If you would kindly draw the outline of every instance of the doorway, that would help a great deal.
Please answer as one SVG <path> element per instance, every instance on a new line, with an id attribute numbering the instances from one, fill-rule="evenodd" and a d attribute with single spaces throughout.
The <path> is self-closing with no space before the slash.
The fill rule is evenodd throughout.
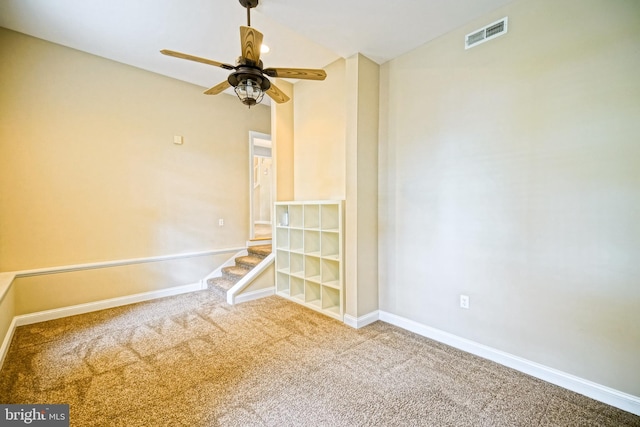
<path id="1" fill-rule="evenodd" d="M 271 239 L 272 235 L 272 212 L 274 187 L 273 174 L 272 142 L 270 135 L 251 131 L 249 135 L 250 149 L 250 175 L 249 179 L 250 185 L 250 236 L 251 240 L 262 240 Z"/>

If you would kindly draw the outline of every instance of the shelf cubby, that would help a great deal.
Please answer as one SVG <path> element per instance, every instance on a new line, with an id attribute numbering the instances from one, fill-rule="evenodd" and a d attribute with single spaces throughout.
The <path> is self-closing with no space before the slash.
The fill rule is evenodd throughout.
<path id="1" fill-rule="evenodd" d="M 287 227 L 289 226 L 288 215 L 288 205 L 277 205 L 275 208 L 275 213 L 276 223 L 278 227 Z"/>
<path id="2" fill-rule="evenodd" d="M 289 249 L 289 230 L 288 228 L 284 228 L 279 226 L 280 227 L 276 227 L 276 248 L 279 249 Z"/>
<path id="3" fill-rule="evenodd" d="M 305 259 L 305 278 L 309 280 L 316 281 L 314 282 L 320 283 L 321 279 L 320 272 L 320 258 L 307 256 Z"/>
<path id="4" fill-rule="evenodd" d="M 289 228 L 303 228 L 304 221 L 303 210 L 303 205 L 299 205 L 288 205 L 289 219 Z"/>
<path id="5" fill-rule="evenodd" d="M 320 225 L 320 209 L 319 205 L 313 204 L 309 204 L 304 206 L 304 229 L 319 229 Z"/>
<path id="6" fill-rule="evenodd" d="M 337 260 L 340 258 L 340 237 L 338 233 L 332 232 L 322 232 L 321 239 L 321 256 Z"/>
<path id="7" fill-rule="evenodd" d="M 321 308 L 321 288 L 320 284 L 308 281 L 305 281 L 305 302 L 312 305 L 316 306 L 317 308 Z"/>
<path id="8" fill-rule="evenodd" d="M 292 253 L 290 255 L 290 274 L 293 276 L 304 277 L 304 258 L 302 254 Z"/>
<path id="9" fill-rule="evenodd" d="M 282 250 L 276 250 L 276 263 L 277 271 L 280 271 L 284 273 L 290 273 L 290 265 L 289 252 Z"/>
<path id="10" fill-rule="evenodd" d="M 303 279 L 298 277 L 293 277 L 293 275 L 290 279 L 290 296 L 298 300 L 303 301 L 305 300 L 305 283 Z"/>
<path id="11" fill-rule="evenodd" d="M 342 310 L 341 298 L 341 294 L 340 290 L 333 288 L 329 288 L 325 286 L 322 286 L 321 302 L 323 310 L 327 310 L 331 311 L 336 314 L 340 313 Z"/>
<path id="12" fill-rule="evenodd" d="M 323 204 L 320 209 L 321 225 L 321 230 L 331 230 L 338 231 L 340 228 L 341 218 L 339 212 L 339 206 L 334 204 Z"/>
<path id="13" fill-rule="evenodd" d="M 294 252 L 298 252 L 302 253 L 304 246 L 304 234 L 303 230 L 299 229 L 291 229 L 289 232 L 289 249 Z"/>
<path id="14" fill-rule="evenodd" d="M 341 278 L 340 271 L 340 264 L 338 261 L 323 259 L 321 261 L 321 282 L 326 285 L 333 287 L 340 287 Z"/>
<path id="15" fill-rule="evenodd" d="M 276 292 L 279 293 L 283 293 L 287 295 L 291 294 L 290 293 L 290 287 L 289 280 L 290 276 L 288 274 L 278 271 L 277 273 L 276 288 Z"/>
<path id="16" fill-rule="evenodd" d="M 320 232 L 313 230 L 304 230 L 304 253 L 314 255 L 320 256 L 321 250 Z"/>

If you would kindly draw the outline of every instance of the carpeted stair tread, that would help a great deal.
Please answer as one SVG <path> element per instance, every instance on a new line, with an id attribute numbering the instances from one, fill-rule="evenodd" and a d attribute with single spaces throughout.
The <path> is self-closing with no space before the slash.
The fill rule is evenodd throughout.
<path id="1" fill-rule="evenodd" d="M 270 254 L 271 254 L 272 250 L 272 246 L 273 245 L 269 244 L 267 245 L 263 245 L 251 246 L 247 248 L 249 255 L 252 255 L 264 258 Z"/>
<path id="2" fill-rule="evenodd" d="M 226 298 L 226 292 L 234 286 L 236 282 L 228 279 L 224 277 L 216 277 L 207 280 L 207 284 L 209 289 L 223 298 Z"/>
<path id="3" fill-rule="evenodd" d="M 212 278 L 207 281 L 208 286 L 215 286 L 224 290 L 227 291 L 236 284 L 232 281 L 223 277 L 215 277 L 217 278 Z"/>
<path id="4" fill-rule="evenodd" d="M 261 261 L 262 263 L 263 258 L 255 256 L 249 255 L 248 256 L 244 256 L 238 257 L 235 259 L 236 265 L 245 267 L 249 269 L 251 269 L 258 265 Z"/>
<path id="5" fill-rule="evenodd" d="M 241 278 L 247 274 L 250 270 L 250 269 L 245 267 L 234 265 L 236 266 L 231 266 L 222 268 L 222 272 L 223 276 L 227 276 L 230 278 Z"/>

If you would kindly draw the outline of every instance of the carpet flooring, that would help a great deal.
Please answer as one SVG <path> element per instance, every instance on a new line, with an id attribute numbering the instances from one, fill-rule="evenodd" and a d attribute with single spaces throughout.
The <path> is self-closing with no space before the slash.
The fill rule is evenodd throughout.
<path id="1" fill-rule="evenodd" d="M 17 328 L 0 376 L 0 403 L 70 403 L 71 426 L 511 426 L 640 426 L 639 417 L 379 321 L 359 331 L 276 296 L 229 307 L 218 294 L 206 290 Z"/>

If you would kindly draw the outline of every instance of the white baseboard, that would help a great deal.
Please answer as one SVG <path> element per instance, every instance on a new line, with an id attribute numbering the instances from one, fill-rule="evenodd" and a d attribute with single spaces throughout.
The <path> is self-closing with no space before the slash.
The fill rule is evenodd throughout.
<path id="1" fill-rule="evenodd" d="M 484 345 L 419 323 L 384 311 L 379 311 L 379 320 L 386 322 L 415 333 L 511 368 L 564 388 L 640 416 L 640 397 L 628 394 L 590 381 L 519 357 Z"/>
<path id="2" fill-rule="evenodd" d="M 363 316 L 357 317 L 351 316 L 347 314 L 344 315 L 343 320 L 345 324 L 354 328 L 357 329 L 364 327 L 378 320 L 379 320 L 379 313 L 376 309 L 376 311 L 370 313 Z"/>
<path id="3" fill-rule="evenodd" d="M 14 319 L 16 322 L 16 326 L 21 326 L 91 312 L 130 304 L 140 302 L 201 290 L 202 288 L 200 283 L 175 287 L 154 291 L 103 300 L 77 305 L 16 316 Z"/>
<path id="4" fill-rule="evenodd" d="M 234 304 L 237 304 L 254 300 L 264 298 L 271 296 L 275 294 L 275 287 L 268 287 L 270 288 L 261 289 L 254 291 L 252 291 L 238 295 L 234 297 Z"/>

